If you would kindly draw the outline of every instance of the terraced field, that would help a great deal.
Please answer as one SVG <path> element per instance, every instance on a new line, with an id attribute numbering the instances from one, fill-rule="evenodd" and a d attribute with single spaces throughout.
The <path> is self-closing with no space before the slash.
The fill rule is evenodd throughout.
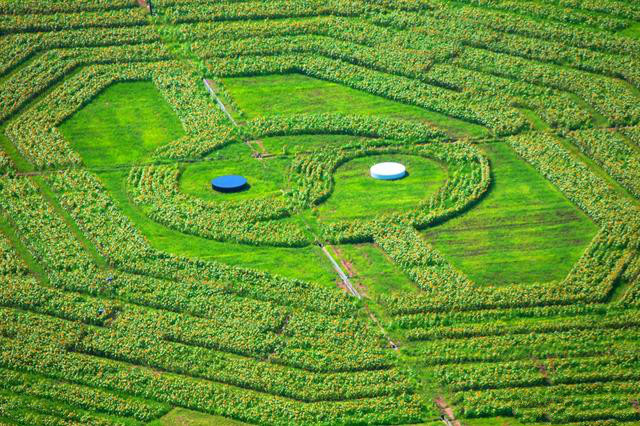
<path id="1" fill-rule="evenodd" d="M 413 425 L 518 426 L 529 424 L 585 426 L 640 425 L 640 5 L 619 0 L 200 0 L 0 1 L 0 426 L 349 425 Z M 410 171 L 405 179 L 389 182 L 370 180 L 369 167 L 378 161 L 402 161 Z M 212 192 L 209 180 L 225 173 L 246 175 L 251 187 L 234 195 Z"/>

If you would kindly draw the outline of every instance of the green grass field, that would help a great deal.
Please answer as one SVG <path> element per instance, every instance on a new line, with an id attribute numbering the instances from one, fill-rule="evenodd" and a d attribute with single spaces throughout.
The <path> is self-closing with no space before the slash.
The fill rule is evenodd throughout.
<path id="1" fill-rule="evenodd" d="M 372 218 L 383 212 L 396 212 L 405 211 L 416 207 L 419 202 L 428 199 L 444 182 L 446 178 L 446 172 L 443 167 L 434 161 L 422 157 L 405 155 L 382 155 L 354 159 L 344 164 L 337 169 L 334 178 L 335 185 L 333 193 L 329 199 L 318 207 L 318 213 L 320 221 L 329 221 Z M 403 163 L 406 167 L 409 175 L 401 180 L 393 181 L 374 180 L 370 177 L 369 170 L 372 165 L 386 161 L 395 161 Z"/>
<path id="2" fill-rule="evenodd" d="M 106 89 L 92 102 L 59 127 L 65 138 L 71 142 L 73 147 L 81 156 L 85 164 L 91 168 L 104 168 L 150 161 L 150 155 L 154 149 L 182 136 L 184 132 L 175 114 L 151 82 L 130 82 L 115 84 Z"/>
<path id="3" fill-rule="evenodd" d="M 208 161 L 190 164 L 186 165 L 180 179 L 180 191 L 209 201 L 217 201 L 244 200 L 278 195 L 289 185 L 285 177 L 289 162 L 286 158 L 271 158 L 263 160 L 253 159 L 248 153 L 246 156 L 239 158 Z M 239 174 L 246 177 L 250 186 L 248 190 L 236 193 L 221 193 L 212 191 L 210 181 L 217 176 Z"/>
<path id="4" fill-rule="evenodd" d="M 373 115 L 426 122 L 436 125 L 454 136 L 468 136 L 475 137 L 487 135 L 487 130 L 483 127 L 418 107 L 404 104 L 338 84 L 313 78 L 298 74 L 288 74 L 251 77 L 228 78 L 223 80 L 225 87 L 245 117 L 249 119 L 261 116 L 283 115 L 305 113 L 333 113 Z"/>
<path id="5" fill-rule="evenodd" d="M 580 256 L 597 231 L 596 225 L 562 195 L 556 188 L 516 155 L 506 143 L 492 143 L 480 146 L 491 160 L 493 184 L 489 193 L 481 203 L 470 211 L 443 224 L 425 231 L 423 235 L 457 267 L 478 283 L 485 284 L 533 283 L 561 280 Z"/>
<path id="6" fill-rule="evenodd" d="M 455 265 L 477 282 L 484 284 L 529 283 L 562 279 L 595 234 L 596 227 L 549 183 L 516 156 L 505 143 L 483 144 L 483 149 L 492 160 L 494 183 L 489 195 L 478 206 L 462 216 L 424 232 L 425 237 Z M 147 160 L 154 149 L 180 135 L 181 127 L 175 116 L 150 82 L 133 82 L 113 85 L 62 125 L 63 133 L 79 151 L 87 167 L 99 169 Z M 331 197 L 317 208 L 313 215 L 306 213 L 301 217 L 315 229 L 315 222 L 370 218 L 382 212 L 401 211 L 413 207 L 437 190 L 446 178 L 446 171 L 434 161 L 414 156 L 398 155 L 354 159 L 339 167 L 334 177 L 335 187 Z M 289 154 L 332 144 L 340 144 L 357 138 L 339 135 L 303 135 L 266 138 L 250 146 L 236 143 L 211 154 L 208 161 L 185 164 L 179 183 L 182 192 L 210 201 L 249 199 L 277 195 L 289 186 L 286 180 Z M 128 200 L 125 185 L 127 169 L 100 173 L 102 180 L 130 217 L 156 248 L 180 255 L 222 261 L 331 285 L 335 282 L 335 274 L 315 247 L 299 249 L 256 247 L 213 241 L 180 233 L 154 222 Z M 263 105 L 256 96 L 242 96 L 250 92 L 234 91 L 234 82 L 244 87 L 245 79 L 231 79 L 226 83 L 240 105 L 248 105 L 266 115 L 305 111 L 312 86 L 330 84 L 321 104 L 323 109 L 338 108 L 345 99 L 333 96 L 343 90 L 350 96 L 364 96 L 362 113 L 376 107 L 383 116 L 392 116 L 406 106 L 330 83 L 295 75 L 260 77 L 253 83 L 274 96 L 285 87 L 298 90 L 283 103 Z M 406 178 L 395 182 L 374 181 L 368 176 L 369 167 L 377 161 L 400 161 L 406 164 L 410 175 Z M 220 194 L 210 190 L 210 179 L 221 174 L 244 174 L 249 178 L 251 189 L 237 194 Z M 251 156 L 252 149 L 265 151 L 277 156 L 259 161 Z M 159 105 L 160 114 L 149 117 L 144 112 L 152 105 Z M 412 114 L 419 114 L 420 108 L 408 107 Z M 310 267 L 298 268 L 302 258 Z"/>

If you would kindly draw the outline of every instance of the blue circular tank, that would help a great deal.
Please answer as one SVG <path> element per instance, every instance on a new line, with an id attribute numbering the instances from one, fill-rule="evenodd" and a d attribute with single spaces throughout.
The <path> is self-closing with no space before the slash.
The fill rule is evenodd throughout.
<path id="1" fill-rule="evenodd" d="M 247 186 L 247 180 L 245 177 L 238 175 L 226 175 L 215 178 L 211 182 L 212 188 L 219 192 L 227 193 L 236 192 L 244 190 Z"/>

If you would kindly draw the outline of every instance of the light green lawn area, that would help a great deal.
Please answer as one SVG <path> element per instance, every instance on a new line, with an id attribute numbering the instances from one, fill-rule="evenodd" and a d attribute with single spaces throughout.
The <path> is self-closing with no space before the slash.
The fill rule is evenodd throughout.
<path id="1" fill-rule="evenodd" d="M 339 84 L 318 79 L 299 74 L 281 74 L 264 76 L 228 78 L 223 80 L 224 86 L 246 119 L 250 119 L 262 116 L 287 115 L 305 113 L 331 113 L 354 114 L 419 121 L 436 125 L 453 136 L 463 136 L 478 137 L 487 135 L 488 131 L 484 127 L 421 108 L 391 100 Z M 241 119 L 236 113 L 236 118 Z"/>
<path id="2" fill-rule="evenodd" d="M 118 83 L 107 88 L 92 101 L 60 126 L 60 130 L 65 138 L 71 142 L 72 146 L 81 156 L 85 165 L 91 168 L 106 168 L 126 164 L 134 164 L 151 160 L 151 154 L 156 148 L 185 135 L 181 125 L 175 114 L 151 81 Z"/>
<path id="3" fill-rule="evenodd" d="M 491 161 L 493 184 L 487 197 L 468 212 L 441 225 L 427 230 L 422 234 L 454 265 L 479 284 L 496 284 L 546 282 L 563 279 L 581 255 L 597 231 L 596 225 L 532 167 L 519 158 L 505 142 L 479 145 Z"/>
<path id="4" fill-rule="evenodd" d="M 416 207 L 420 201 L 426 200 L 440 188 L 446 179 L 446 170 L 438 163 L 423 157 L 406 155 L 380 155 L 357 158 L 342 165 L 337 169 L 334 178 L 335 185 L 334 190 L 330 197 L 318 207 L 319 220 L 328 222 L 340 220 L 359 219 L 370 219 L 384 212 L 402 212 Z M 378 162 L 393 161 L 403 163 L 407 168 L 408 176 L 402 179 L 393 181 L 374 180 L 370 175 L 370 167 Z"/>
<path id="5" fill-rule="evenodd" d="M 637 39 L 640 39 L 640 23 L 637 23 L 619 32 L 620 35 Z"/>
<path id="6" fill-rule="evenodd" d="M 148 426 L 249 426 L 249 424 L 218 416 L 214 416 L 181 408 L 175 408 L 160 419 L 148 423 Z"/>
<path id="7" fill-rule="evenodd" d="M 187 164 L 180 178 L 180 191 L 186 194 L 195 196 L 208 201 L 218 202 L 222 201 L 245 200 L 277 195 L 289 185 L 285 178 L 289 164 L 289 160 L 285 158 L 272 158 L 259 160 L 248 156 L 242 158 L 218 160 Z M 236 193 L 222 193 L 212 190 L 211 181 L 216 176 L 238 174 L 246 177 L 250 186 L 248 190 Z"/>

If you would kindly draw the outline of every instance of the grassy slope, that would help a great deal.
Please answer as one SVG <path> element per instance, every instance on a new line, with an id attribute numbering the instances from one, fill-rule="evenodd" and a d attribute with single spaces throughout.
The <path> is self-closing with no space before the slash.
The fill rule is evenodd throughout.
<path id="1" fill-rule="evenodd" d="M 428 229 L 424 234 L 453 264 L 479 283 L 494 284 L 545 282 L 562 279 L 568 272 L 571 266 L 579 257 L 597 231 L 597 227 L 553 186 L 522 160 L 504 143 L 495 143 L 480 146 L 491 159 L 493 175 L 493 185 L 487 197 L 476 207 L 467 213 L 435 228 Z"/>
<path id="2" fill-rule="evenodd" d="M 262 115 L 267 116 L 279 114 L 332 112 L 347 114 L 378 115 L 432 123 L 455 136 L 483 136 L 488 133 L 484 127 L 466 122 L 441 114 L 429 111 L 419 107 L 407 105 L 338 84 L 317 79 L 298 74 L 288 74 L 251 77 L 229 78 L 224 80 L 224 85 L 248 120 Z"/>

